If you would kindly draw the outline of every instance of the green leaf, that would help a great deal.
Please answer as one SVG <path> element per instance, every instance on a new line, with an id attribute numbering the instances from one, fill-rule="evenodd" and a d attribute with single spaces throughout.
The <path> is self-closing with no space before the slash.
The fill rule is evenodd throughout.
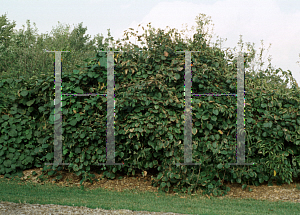
<path id="1" fill-rule="evenodd" d="M 196 118 L 199 119 L 201 118 L 201 115 L 198 113 L 196 113 Z"/>
<path id="2" fill-rule="evenodd" d="M 92 66 L 90 70 L 93 71 L 94 71 L 95 68 L 100 66 L 97 64 L 96 64 Z M 94 76 L 95 77 L 93 73 L 92 78 Z"/>
<path id="3" fill-rule="evenodd" d="M 83 94 L 84 93 L 83 90 L 78 87 L 77 87 L 73 90 L 77 93 Z"/>
<path id="4" fill-rule="evenodd" d="M 267 104 L 261 104 L 261 107 L 265 108 L 266 106 L 267 108 Z"/>
<path id="5" fill-rule="evenodd" d="M 220 135 L 218 134 L 216 134 L 215 137 L 216 140 L 219 140 L 220 139 Z"/>
<path id="6" fill-rule="evenodd" d="M 175 75 L 176 80 L 179 80 L 180 78 L 180 76 L 177 72 Z"/>
<path id="7" fill-rule="evenodd" d="M 54 170 L 50 171 L 48 173 L 49 177 L 50 176 L 56 173 L 55 172 Z"/>
<path id="8" fill-rule="evenodd" d="M 214 109 L 213 112 L 216 116 L 217 115 L 219 114 L 219 111 L 216 109 Z"/>
<path id="9" fill-rule="evenodd" d="M 228 152 L 224 150 L 223 150 L 221 151 L 220 152 L 220 153 L 225 155 L 229 153 Z M 229 165 L 229 164 L 228 163 L 228 165 Z M 226 168 L 226 165 L 225 166 Z"/>
<path id="10" fill-rule="evenodd" d="M 171 171 L 170 175 L 170 179 L 171 179 L 175 176 L 174 175 Z"/>
<path id="11" fill-rule="evenodd" d="M 63 151 L 63 155 L 66 155 L 68 151 L 68 149 L 64 149 Z"/>
<path id="12" fill-rule="evenodd" d="M 76 173 L 79 169 L 79 168 L 77 164 L 75 164 L 73 165 L 73 169 Z"/>
<path id="13" fill-rule="evenodd" d="M 192 129 L 192 133 L 194 136 L 197 132 L 197 129 L 195 128 Z"/>
<path id="14" fill-rule="evenodd" d="M 222 164 L 218 164 L 217 167 L 218 168 L 220 169 L 224 166 Z"/>
<path id="15" fill-rule="evenodd" d="M 208 124 L 207 127 L 209 130 L 212 130 L 213 126 L 210 124 Z"/>
<path id="16" fill-rule="evenodd" d="M 81 153 L 81 149 L 78 147 L 75 148 L 75 153 L 77 154 Z"/>
<path id="17" fill-rule="evenodd" d="M 94 75 L 94 73 L 92 72 L 88 72 L 88 77 L 92 78 Z M 94 66 L 95 66 L 95 65 L 94 64 Z"/>
<path id="18" fill-rule="evenodd" d="M 9 119 L 9 116 L 8 115 L 4 115 L 3 114 L 2 119 L 7 120 Z"/>
<path id="19" fill-rule="evenodd" d="M 210 117 L 207 115 L 203 115 L 202 118 L 202 120 L 206 120 Z"/>
<path id="20" fill-rule="evenodd" d="M 201 124 L 201 123 L 197 121 L 195 124 L 196 126 L 200 126 Z"/>
<path id="21" fill-rule="evenodd" d="M 12 137 L 16 137 L 17 135 L 17 131 L 15 129 L 11 129 L 9 133 L 10 136 Z"/>
<path id="22" fill-rule="evenodd" d="M 213 195 L 216 196 L 218 195 L 218 192 L 215 190 L 213 190 Z"/>
<path id="23" fill-rule="evenodd" d="M 216 148 L 217 146 L 216 142 L 213 142 L 213 147 Z"/>
<path id="24" fill-rule="evenodd" d="M 3 162 L 4 166 L 9 167 L 11 166 L 11 160 L 6 160 Z M 28 163 L 24 164 L 27 165 L 27 164 Z"/>
<path id="25" fill-rule="evenodd" d="M 99 59 L 100 65 L 101 66 L 105 67 L 107 70 L 107 57 L 106 56 Z"/>
<path id="26" fill-rule="evenodd" d="M 157 177 L 158 181 L 159 180 L 162 178 L 163 174 L 160 172 Z"/>
<path id="27" fill-rule="evenodd" d="M 270 121 L 271 122 L 267 122 L 263 124 L 263 127 L 267 127 L 271 128 L 272 126 L 272 122 Z"/>
<path id="28" fill-rule="evenodd" d="M 217 121 L 217 117 L 216 116 L 212 116 L 211 119 L 213 121 Z"/>
<path id="29" fill-rule="evenodd" d="M 50 153 L 52 154 L 48 153 L 46 156 L 47 160 L 50 160 L 54 157 L 52 155 L 54 154 Z"/>
<path id="30" fill-rule="evenodd" d="M 24 98 L 28 93 L 28 91 L 26 90 L 23 91 L 19 94 L 22 95 Z"/>
<path id="31" fill-rule="evenodd" d="M 77 120 L 73 119 L 75 120 L 71 120 L 68 124 L 73 125 L 71 126 L 75 126 L 77 122 Z"/>
<path id="32" fill-rule="evenodd" d="M 29 106 L 30 106 L 34 103 L 35 99 L 31 100 L 26 103 L 28 107 Z"/>

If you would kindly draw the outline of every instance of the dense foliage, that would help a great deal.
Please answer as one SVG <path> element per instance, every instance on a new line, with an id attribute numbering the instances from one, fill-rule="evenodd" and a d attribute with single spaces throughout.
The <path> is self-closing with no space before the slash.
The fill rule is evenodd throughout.
<path id="1" fill-rule="evenodd" d="M 233 96 L 194 96 L 192 101 L 193 111 L 193 163 L 203 163 L 199 166 L 176 166 L 175 163 L 183 163 L 184 111 L 184 71 L 185 58 L 184 53 L 176 53 L 183 50 L 200 51 L 192 54 L 192 91 L 198 94 L 213 93 L 236 94 L 237 58 L 225 59 L 225 53 L 218 48 L 209 46 L 200 31 L 194 35 L 193 41 L 185 42 L 175 33 L 175 40 L 171 35 L 174 29 L 166 33 L 162 30 L 149 29 L 149 36 L 146 31 L 142 36 L 146 38 L 147 48 L 142 49 L 134 44 L 119 45 L 117 49 L 125 52 L 116 52 L 114 56 L 115 92 L 115 121 L 116 163 L 124 162 L 124 166 L 113 166 L 99 167 L 107 178 L 114 178 L 116 171 L 134 175 L 137 169 L 142 170 L 157 169 L 159 173 L 153 184 L 163 191 L 191 192 L 200 189 L 215 195 L 224 195 L 228 190 L 222 183 L 228 181 L 246 184 L 252 183 L 258 185 L 266 181 L 291 182 L 293 176 L 298 177 L 300 161 L 299 151 L 300 137 L 300 118 L 299 114 L 300 94 L 299 87 L 294 83 L 292 89 L 288 89 L 268 69 L 255 75 L 249 71 L 245 73 L 246 104 L 245 109 L 246 150 L 247 162 L 255 162 L 254 166 L 231 166 L 227 163 L 236 163 L 236 108 L 237 98 Z M 53 162 L 53 128 L 54 120 L 53 89 L 54 76 L 36 76 L 30 79 L 21 76 L 17 79 L 7 77 L 0 82 L 1 99 L 5 104 L 1 111 L 0 160 L 0 173 L 9 177 L 20 174 L 22 170 L 34 167 L 43 167 L 44 171 L 51 175 L 62 169 L 62 166 L 44 166 L 44 163 Z M 67 167 L 82 177 L 81 183 L 86 180 L 92 181 L 94 175 L 90 174 L 91 166 L 106 162 L 106 98 L 102 96 L 90 97 L 62 98 L 63 125 L 63 163 L 72 163 Z M 89 92 L 105 94 L 107 79 L 107 53 L 95 53 L 93 58 L 85 59 L 83 65 L 74 64 L 75 70 L 67 61 L 69 54 L 62 54 L 62 59 L 66 55 L 67 71 L 72 68 L 72 72 L 62 72 L 62 92 L 67 93 L 84 93 Z M 246 67 L 253 53 L 244 53 Z M 265 83 L 267 72 L 274 82 Z M 66 49 L 73 49 L 71 40 Z M 49 74 L 50 68 L 44 70 L 45 74 Z M 35 65 L 42 65 L 40 58 Z M 275 83 L 279 84 L 277 88 L 271 86 Z M 76 55 L 80 51 L 74 47 Z M 58 180 L 63 176 L 57 175 Z M 101 49 L 108 48 L 102 45 Z M 74 36 L 73 41 L 78 37 Z"/>

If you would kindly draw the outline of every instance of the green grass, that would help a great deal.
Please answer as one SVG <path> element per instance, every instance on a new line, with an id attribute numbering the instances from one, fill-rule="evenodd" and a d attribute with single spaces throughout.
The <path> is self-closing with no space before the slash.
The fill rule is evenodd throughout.
<path id="1" fill-rule="evenodd" d="M 164 212 L 170 212 L 186 214 L 214 214 L 218 215 L 223 214 L 261 214 L 300 214 L 300 204 L 289 202 L 271 202 L 263 200 L 261 201 L 247 199 L 235 200 L 210 198 L 212 199 L 200 198 L 196 196 L 189 196 L 186 198 L 182 198 L 175 196 L 166 196 L 165 193 L 143 193 L 136 190 L 121 192 L 104 190 L 100 188 L 95 190 L 81 190 L 80 188 L 68 187 L 60 187 L 54 184 L 46 184 L 42 185 L 29 182 L 24 183 L 18 179 L 7 181 L 7 179 L 0 179 L 0 201 L 5 201 L 17 203 L 42 204 L 53 204 L 73 206 L 85 206 L 92 209 L 99 208 L 110 210 L 127 209 L 137 211 Z"/>

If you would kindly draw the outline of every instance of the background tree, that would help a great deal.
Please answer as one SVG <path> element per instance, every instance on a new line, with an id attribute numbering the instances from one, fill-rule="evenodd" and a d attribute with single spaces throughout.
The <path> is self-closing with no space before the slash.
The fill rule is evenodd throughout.
<path id="1" fill-rule="evenodd" d="M 53 68 L 54 54 L 45 53 L 44 50 L 69 50 L 72 52 L 63 54 L 63 72 L 71 72 L 75 69 L 79 69 L 74 65 L 82 64 L 83 59 L 94 57 L 97 51 L 106 49 L 109 46 L 107 37 L 104 43 L 103 42 L 104 37 L 97 35 L 93 40 L 89 41 L 90 35 L 84 36 L 87 28 L 83 28 L 81 22 L 70 34 L 70 25 L 64 26 L 59 23 L 59 26 L 51 31 L 50 35 L 46 34 L 38 35 L 35 30 L 30 27 L 30 21 L 27 19 L 27 30 L 25 31 L 24 27 L 18 31 L 13 29 L 17 24 L 10 24 L 5 15 L 1 16 L 1 28 L 0 35 L 1 41 L 0 48 L 0 73 L 4 79 L 4 77 L 20 77 L 21 75 L 34 78 L 49 75 L 53 75 Z"/>
<path id="2" fill-rule="evenodd" d="M 14 20 L 13 23 L 10 23 L 6 16 L 6 14 L 5 14 L 0 17 L 0 70 L 4 70 L 5 67 L 7 67 L 7 61 L 11 54 L 11 52 L 9 49 L 11 38 L 13 34 L 13 29 L 16 25 Z"/>
<path id="3" fill-rule="evenodd" d="M 87 28 L 84 28 L 81 23 L 69 34 L 70 26 L 68 25 L 65 27 L 61 25 L 51 31 L 50 35 L 46 34 L 37 35 L 37 28 L 31 29 L 29 20 L 26 21 L 27 25 L 26 32 L 24 28 L 17 31 L 12 30 L 16 26 L 15 21 L 11 24 L 7 19 L 6 14 L 0 17 L 0 74 L 4 77 L 3 75 L 17 77 L 21 75 L 34 78 L 39 77 L 53 75 L 53 66 L 54 54 L 45 53 L 44 50 L 71 50 L 71 53 L 63 53 L 63 72 L 71 72 L 75 69 L 79 69 L 75 66 L 81 64 L 84 59 L 94 57 L 97 51 L 111 48 L 114 40 L 110 33 L 110 29 L 108 29 L 108 36 L 103 43 L 104 36 L 97 34 L 91 41 L 89 35 L 85 35 Z M 286 88 L 287 84 L 280 78 L 268 73 L 278 70 L 271 67 L 270 58 L 269 61 L 269 68 L 264 71 L 260 70 L 264 63 L 261 57 L 264 49 L 261 49 L 260 62 L 254 61 L 256 52 L 252 46 L 248 42 L 247 47 L 247 52 L 244 51 L 245 55 L 245 67 L 251 80 L 247 76 L 246 81 L 257 80 L 259 85 L 263 84 L 267 88 L 275 87 Z M 212 36 L 203 28 L 212 21 L 204 14 L 200 14 L 195 18 L 197 25 L 196 32 L 193 37 L 194 40 L 203 40 L 209 46 Z M 232 52 L 227 50 L 224 53 L 230 65 L 235 66 L 237 54 L 235 47 Z M 221 48 L 222 38 L 213 45 L 216 50 Z M 190 38 L 185 41 L 191 46 L 193 41 Z M 240 39 L 239 45 L 241 45 L 241 52 L 243 49 L 243 44 Z M 297 82 L 292 83 L 297 87 Z M 254 68 L 255 64 L 260 68 Z"/>
<path id="4" fill-rule="evenodd" d="M 238 43 L 241 49 L 237 51 L 236 46 L 230 51 L 228 47 L 225 51 L 223 51 L 228 61 L 228 64 L 232 64 L 236 69 L 236 64 L 237 60 L 238 52 L 244 53 L 245 65 L 245 84 L 254 86 L 258 86 L 262 89 L 268 90 L 272 90 L 278 88 L 284 93 L 287 92 L 288 88 L 287 86 L 289 81 L 291 81 L 291 89 L 300 89 L 297 83 L 293 77 L 289 69 L 288 72 L 284 71 L 280 68 L 276 69 L 271 64 L 271 58 L 269 55 L 268 60 L 269 64 L 267 69 L 263 70 L 262 71 L 262 67 L 265 63 L 262 58 L 263 51 L 265 50 L 263 47 L 263 40 L 261 40 L 262 48 L 260 49 L 260 53 L 258 61 L 256 57 L 256 52 L 254 49 L 254 44 L 247 43 L 246 49 L 247 51 L 243 50 L 244 44 L 242 41 L 242 35 L 240 35 L 240 39 Z M 200 13 L 195 19 L 197 26 L 196 28 L 197 32 L 194 36 L 194 40 L 199 37 L 206 41 L 206 44 L 209 45 L 213 34 L 208 34 L 208 29 L 207 31 L 203 30 L 206 25 L 210 24 L 211 20 L 210 17 Z M 215 41 L 217 42 L 213 44 L 213 48 L 221 50 L 221 46 L 223 41 L 222 38 Z M 277 75 L 280 71 L 286 78 L 286 80 L 281 79 L 279 75 Z M 192 40 L 188 38 L 187 42 L 192 45 Z M 271 43 L 268 49 L 271 47 Z"/>

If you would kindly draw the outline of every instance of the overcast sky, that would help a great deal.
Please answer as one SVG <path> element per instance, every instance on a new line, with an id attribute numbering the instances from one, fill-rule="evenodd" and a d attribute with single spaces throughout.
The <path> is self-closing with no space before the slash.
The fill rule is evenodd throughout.
<path id="1" fill-rule="evenodd" d="M 249 42 L 255 44 L 254 48 L 257 52 L 257 61 L 262 39 L 264 49 L 267 50 L 271 42 L 270 52 L 263 51 L 263 60 L 265 64 L 262 69 L 267 68 L 269 55 L 271 55 L 272 61 L 272 66 L 276 68 L 281 68 L 285 71 L 289 69 L 300 87 L 300 63 L 296 63 L 300 60 L 300 0 L 184 0 L 180 1 L 166 0 L 0 0 L 0 15 L 7 14 L 7 18 L 11 21 L 16 21 L 16 25 L 15 29 L 20 30 L 24 24 L 27 29 L 26 20 L 30 19 L 31 27 L 35 23 L 38 30 L 38 34 L 50 33 L 52 29 L 58 26 L 58 21 L 64 25 L 68 24 L 71 26 L 70 33 L 79 23 L 83 22 L 83 27 L 87 27 L 87 34 L 92 35 L 91 39 L 98 33 L 106 38 L 108 28 L 115 40 L 123 38 L 124 30 L 131 28 L 139 31 L 137 35 L 141 35 L 143 31 L 139 24 L 147 29 L 147 24 L 151 22 L 152 27 L 166 29 L 166 26 L 178 29 L 178 32 L 185 28 L 185 23 L 190 31 L 192 26 L 197 26 L 195 19 L 201 12 L 211 17 L 213 25 L 209 25 L 204 29 L 209 29 L 209 33 L 213 33 L 211 44 L 215 43 L 218 38 L 216 36 L 223 39 L 228 38 L 222 44 L 222 49 L 226 47 L 234 48 L 235 46 L 239 52 L 238 42 L 241 34 L 244 45 Z M 136 42 L 132 36 L 129 40 L 139 46 L 140 42 Z M 184 33 L 191 38 L 194 31 Z M 246 44 L 243 50 L 246 51 Z"/>

